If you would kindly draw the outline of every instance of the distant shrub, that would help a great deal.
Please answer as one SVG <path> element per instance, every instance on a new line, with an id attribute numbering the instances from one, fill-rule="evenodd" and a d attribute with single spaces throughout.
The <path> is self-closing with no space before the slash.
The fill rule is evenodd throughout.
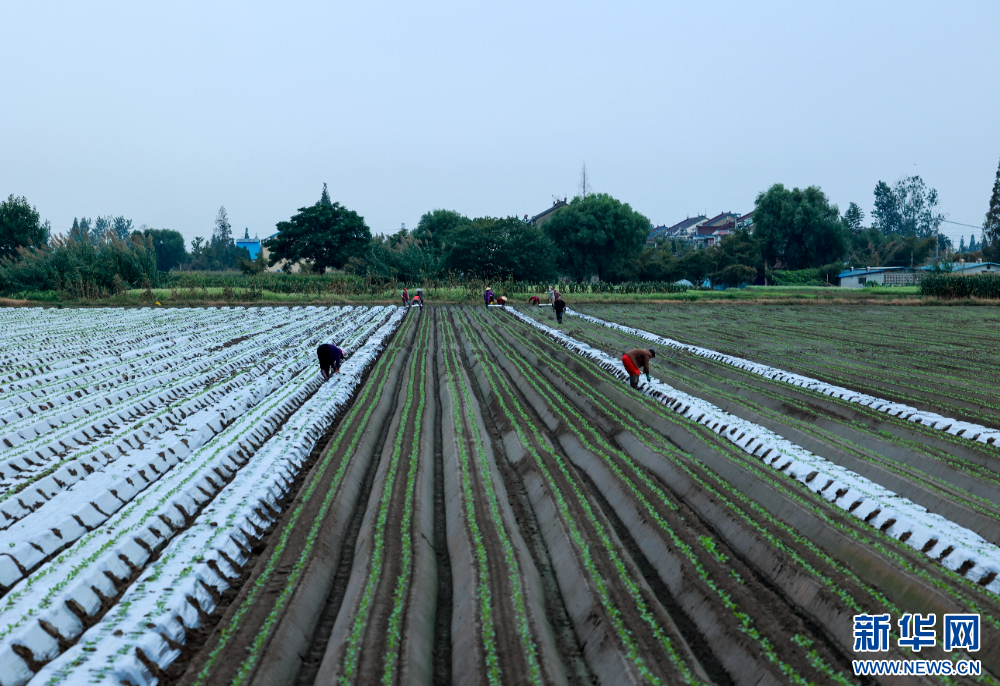
<path id="1" fill-rule="evenodd" d="M 159 277 L 154 249 L 150 238 L 137 235 L 124 239 L 108 234 L 95 245 L 86 235 L 78 237 L 55 237 L 45 246 L 34 248 L 18 248 L 17 257 L 0 260 L 0 292 L 7 293 L 30 291 L 56 291 L 64 297 L 81 298 L 101 298 L 133 288 L 157 286 Z"/>
<path id="2" fill-rule="evenodd" d="M 811 268 L 813 269 L 791 270 L 774 270 L 771 274 L 773 285 L 780 286 L 800 286 L 825 285 L 826 281 L 819 268 Z"/>

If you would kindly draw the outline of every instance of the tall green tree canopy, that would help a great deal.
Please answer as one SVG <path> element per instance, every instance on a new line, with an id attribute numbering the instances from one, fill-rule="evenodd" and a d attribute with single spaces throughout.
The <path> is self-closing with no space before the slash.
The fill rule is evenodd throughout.
<path id="1" fill-rule="evenodd" d="M 761 241 L 756 235 L 747 230 L 737 230 L 721 240 L 714 250 L 716 271 L 711 278 L 712 282 L 729 286 L 737 286 L 745 283 L 752 284 L 759 278 L 764 278 L 765 270 Z"/>
<path id="2" fill-rule="evenodd" d="M 335 202 L 330 202 L 329 195 L 325 193 L 314 205 L 302 208 L 289 220 L 277 223 L 278 234 L 264 243 L 269 251 L 269 265 L 273 266 L 284 261 L 292 263 L 302 261 L 312 265 L 313 270 L 321 273 L 327 268 L 342 268 L 352 256 L 362 254 L 372 237 L 363 217 Z"/>
<path id="3" fill-rule="evenodd" d="M 542 230 L 515 217 L 499 218 L 483 217 L 455 229 L 445 260 L 445 268 L 459 274 L 487 278 L 511 278 L 515 280 L 545 280 L 554 276 L 553 246 Z"/>
<path id="4" fill-rule="evenodd" d="M 884 234 L 894 234 L 906 236 L 928 237 L 936 234 L 941 223 L 944 219 L 944 215 L 935 211 L 939 201 L 936 189 L 928 188 L 920 176 L 904 177 L 891 187 L 883 181 L 879 181 L 874 191 L 875 203 L 872 216 L 876 224 Z"/>
<path id="5" fill-rule="evenodd" d="M 420 241 L 430 250 L 438 254 L 442 254 L 447 251 L 449 245 L 458 229 L 470 225 L 472 221 L 455 210 L 436 209 L 422 215 L 416 228 L 412 233 L 413 238 Z"/>
<path id="6" fill-rule="evenodd" d="M 839 218 L 839 211 L 836 205 L 831 205 L 827 197 L 818 186 L 811 186 L 805 189 L 788 189 L 779 183 L 757 196 L 754 214 L 754 233 L 762 245 L 763 257 L 768 264 L 773 266 L 780 260 L 782 268 L 789 269 L 813 268 L 842 259 L 847 249 L 846 228 Z"/>
<path id="7" fill-rule="evenodd" d="M 988 211 L 985 218 L 983 226 L 983 233 L 984 243 L 988 240 L 991 245 L 995 248 L 1000 242 L 1000 167 L 999 165 L 993 189 Z"/>
<path id="8" fill-rule="evenodd" d="M 418 240 L 404 228 L 396 233 L 388 236 L 379 235 L 374 237 L 365 248 L 364 252 L 351 258 L 345 268 L 349 273 L 389 280 L 397 280 L 404 284 L 415 283 L 437 276 L 440 268 L 441 260 L 438 253 L 427 248 L 422 241 Z"/>
<path id="9" fill-rule="evenodd" d="M 36 208 L 30 205 L 25 197 L 15 197 L 12 193 L 7 200 L 0 202 L 0 258 L 6 257 L 11 258 L 15 256 L 19 247 L 37 247 L 47 243 L 49 236 L 49 225 L 41 223 L 39 214 Z"/>
<path id="10" fill-rule="evenodd" d="M 145 229 L 142 234 L 151 240 L 156 257 L 157 270 L 166 272 L 184 262 L 188 257 L 183 237 L 179 232 L 168 229 Z"/>
<path id="11" fill-rule="evenodd" d="M 852 265 L 873 267 L 888 266 L 920 266 L 928 257 L 933 255 L 936 240 L 933 236 L 928 238 L 918 238 L 914 236 L 884 235 L 876 226 L 857 232 L 850 233 L 848 255 Z"/>
<path id="12" fill-rule="evenodd" d="M 545 231 L 556 247 L 557 265 L 560 270 L 577 279 L 584 279 L 594 275 L 601 279 L 611 271 L 622 266 L 625 262 L 639 255 L 651 228 L 648 218 L 606 193 L 595 193 L 583 197 L 577 196 L 565 207 L 557 211 L 544 226 Z"/>

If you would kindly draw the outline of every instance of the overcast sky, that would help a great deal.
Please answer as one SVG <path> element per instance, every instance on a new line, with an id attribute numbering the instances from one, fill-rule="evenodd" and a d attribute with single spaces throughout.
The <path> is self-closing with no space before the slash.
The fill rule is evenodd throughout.
<path id="1" fill-rule="evenodd" d="M 300 207 L 317 201 L 325 181 L 333 198 L 361 214 L 375 233 L 413 227 L 426 210 L 452 208 L 472 217 L 535 214 L 550 206 L 553 196 L 573 196 L 585 161 L 593 188 L 626 201 L 659 226 L 702 213 L 752 210 L 755 195 L 777 181 L 789 186 L 819 185 L 843 211 L 852 200 L 870 214 L 875 183 L 917 173 L 938 190 L 949 220 L 981 226 L 1000 159 L 1000 1 L 943 2 L 544 2 L 539 0 L 321 3 L 197 2 L 60 2 L 0 0 L 0 195 L 25 195 L 57 232 L 67 230 L 75 216 L 124 215 L 139 225 L 180 230 L 187 238 L 210 235 L 218 207 L 225 205 L 235 230 L 265 236 Z M 967 237 L 974 229 L 946 224 L 948 233 Z"/>

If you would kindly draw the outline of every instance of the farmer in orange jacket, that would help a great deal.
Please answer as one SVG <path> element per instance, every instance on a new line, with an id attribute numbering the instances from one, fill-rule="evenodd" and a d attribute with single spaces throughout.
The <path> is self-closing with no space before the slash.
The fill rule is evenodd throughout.
<path id="1" fill-rule="evenodd" d="M 654 349 L 634 349 L 625 353 L 622 357 L 622 361 L 629 376 L 629 382 L 632 388 L 638 388 L 638 384 L 640 373 L 640 366 L 645 374 L 648 382 L 651 381 L 649 369 L 649 361 L 656 356 Z"/>

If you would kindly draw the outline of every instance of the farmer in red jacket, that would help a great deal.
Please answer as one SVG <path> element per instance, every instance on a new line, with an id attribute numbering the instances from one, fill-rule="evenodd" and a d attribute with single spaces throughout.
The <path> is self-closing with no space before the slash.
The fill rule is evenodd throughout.
<path id="1" fill-rule="evenodd" d="M 638 388 L 638 384 L 640 373 L 640 366 L 645 374 L 648 382 L 651 381 L 649 369 L 649 361 L 656 356 L 654 349 L 634 349 L 625 353 L 622 357 L 622 361 L 626 370 L 629 375 L 629 382 L 632 388 Z"/>

